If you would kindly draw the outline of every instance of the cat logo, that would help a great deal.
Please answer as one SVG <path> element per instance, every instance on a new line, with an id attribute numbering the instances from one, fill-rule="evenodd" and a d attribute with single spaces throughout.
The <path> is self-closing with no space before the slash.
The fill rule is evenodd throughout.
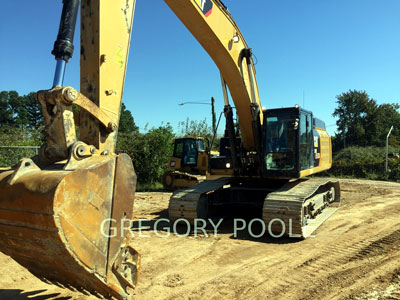
<path id="1" fill-rule="evenodd" d="M 212 13 L 213 4 L 212 0 L 194 0 L 194 1 L 197 5 L 202 11 L 206 18 L 207 17 Z"/>

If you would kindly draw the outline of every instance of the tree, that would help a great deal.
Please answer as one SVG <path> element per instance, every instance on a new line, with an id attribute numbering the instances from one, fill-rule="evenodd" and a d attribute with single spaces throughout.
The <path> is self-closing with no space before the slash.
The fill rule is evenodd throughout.
<path id="1" fill-rule="evenodd" d="M 203 137 L 212 138 L 213 134 L 213 130 L 207 123 L 207 119 L 201 120 L 199 121 L 195 120 L 191 120 L 187 117 L 185 121 L 183 121 L 179 122 L 178 127 L 179 133 L 178 135 L 182 137 Z"/>
<path id="2" fill-rule="evenodd" d="M 35 97 L 35 93 L 32 92 L 27 95 L 21 96 L 20 97 L 16 91 L 2 91 L 0 94 L 0 126 L 11 126 L 20 128 L 37 129 L 43 124 L 43 119 L 41 111 L 39 106 L 36 101 Z"/>
<path id="3" fill-rule="evenodd" d="M 0 126 L 10 126 L 14 124 L 12 112 L 10 108 L 9 101 L 9 94 L 7 91 L 4 91 L 0 92 Z"/>
<path id="4" fill-rule="evenodd" d="M 395 126 L 391 140 L 391 145 L 399 145 L 400 141 L 395 137 L 398 137 L 400 132 L 399 126 L 400 122 L 400 114 L 398 111 L 400 107 L 398 104 L 385 104 L 377 105 L 377 102 L 369 97 L 365 91 L 348 90 L 350 91 L 337 96 L 338 107 L 334 111 L 333 116 L 338 117 L 337 124 L 338 128 L 338 132 L 333 142 L 335 152 L 345 146 L 381 146 L 385 144 L 386 136 L 391 126 Z"/>
<path id="5" fill-rule="evenodd" d="M 4 125 L 0 127 L 0 146 L 38 146 L 42 144 L 42 136 L 40 130 L 30 130 L 22 129 L 17 127 L 5 126 Z M 36 149 L 18 148 L 0 148 L 0 167 L 12 166 L 16 164 L 19 160 L 24 157 L 33 157 L 36 153 Z"/>
<path id="6" fill-rule="evenodd" d="M 13 117 L 13 121 L 11 125 L 17 126 L 17 127 L 21 128 L 25 128 L 29 126 L 29 123 L 27 110 L 25 105 L 26 103 L 25 99 L 23 96 L 19 96 L 17 92 L 15 91 L 11 91 L 9 92 L 8 93 L 8 98 L 9 108 Z"/>
<path id="7" fill-rule="evenodd" d="M 338 127 L 337 142 L 349 145 L 354 145 L 365 146 L 370 144 L 371 140 L 371 134 L 376 131 L 373 120 L 377 109 L 377 105 L 375 100 L 369 98 L 368 94 L 364 91 L 349 90 L 349 92 L 336 96 L 338 105 L 332 116 L 339 117 L 336 123 Z"/>
<path id="8" fill-rule="evenodd" d="M 166 168 L 169 158 L 173 151 L 173 137 L 174 139 L 173 129 L 170 124 L 150 129 L 147 133 L 143 134 L 138 132 L 134 133 L 120 133 L 117 142 L 117 151 L 128 153 L 132 159 L 138 178 L 138 182 L 143 183 L 153 183 L 158 181 Z"/>
<path id="9" fill-rule="evenodd" d="M 396 147 L 400 147 L 400 112 L 399 114 L 400 105 L 395 103 L 391 104 L 386 103 L 379 105 L 377 110 L 375 118 L 376 133 L 372 141 L 372 145 L 381 146 L 385 144 L 386 138 L 391 126 L 394 126 L 392 133 L 389 139 L 389 144 Z"/>
<path id="10" fill-rule="evenodd" d="M 36 93 L 32 92 L 28 94 L 23 96 L 24 100 L 24 104 L 26 109 L 26 118 L 28 121 L 28 127 L 32 129 L 37 129 L 44 124 L 44 121 L 40 106 L 38 104 L 35 97 L 35 94 Z"/>
<path id="11" fill-rule="evenodd" d="M 211 143 L 213 139 L 214 133 L 212 128 L 208 124 L 206 119 L 198 121 L 196 120 L 190 120 L 188 118 L 184 121 L 179 122 L 178 127 L 178 137 L 203 137 Z M 216 136 L 213 144 L 211 149 L 216 150 L 219 148 L 219 141 L 218 136 Z"/>
<path id="12" fill-rule="evenodd" d="M 138 183 L 153 183 L 158 181 L 166 168 L 169 158 L 173 151 L 173 140 L 174 136 L 172 126 L 169 124 L 150 129 L 147 133 L 140 133 L 139 128 L 135 125 L 133 116 L 123 103 L 122 103 L 117 145 L 117 152 L 124 152 L 130 155 L 132 159 L 138 179 Z"/>
<path id="13" fill-rule="evenodd" d="M 124 103 L 122 103 L 120 118 L 119 127 L 119 132 L 122 133 L 138 133 L 139 129 L 136 125 L 134 121 L 134 119 L 131 112 L 127 109 Z"/>

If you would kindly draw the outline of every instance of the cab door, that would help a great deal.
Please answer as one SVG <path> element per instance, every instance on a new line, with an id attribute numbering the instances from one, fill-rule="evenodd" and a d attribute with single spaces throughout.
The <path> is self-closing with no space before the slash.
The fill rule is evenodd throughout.
<path id="1" fill-rule="evenodd" d="M 300 170 L 305 170 L 313 168 L 313 155 L 312 151 L 313 143 L 312 113 L 301 111 L 300 116 L 299 139 L 299 150 Z"/>

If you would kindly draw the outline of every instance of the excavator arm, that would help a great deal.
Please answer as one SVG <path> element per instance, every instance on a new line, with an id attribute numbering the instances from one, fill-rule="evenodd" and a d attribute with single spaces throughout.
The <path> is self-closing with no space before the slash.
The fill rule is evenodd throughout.
<path id="1" fill-rule="evenodd" d="M 227 9 L 220 0 L 195 0 L 187 1 L 165 0 L 166 3 L 202 46 L 213 60 L 220 71 L 223 82 L 226 82 L 233 100 L 238 115 L 243 147 L 247 151 L 256 151 L 257 135 L 254 131 L 253 120 L 259 117 L 261 124 L 263 119 L 262 114 L 262 108 L 258 91 L 255 68 L 252 59 L 251 51 L 237 25 Z M 224 104 L 228 104 L 226 96 Z"/>
<path id="2" fill-rule="evenodd" d="M 129 222 L 116 233 L 112 225 L 119 226 L 127 219 L 132 219 L 136 177 L 132 162 L 126 154 L 116 155 L 115 149 L 134 10 L 135 0 L 114 1 L 96 0 L 87 1 L 65 0 L 59 33 L 53 52 L 57 61 L 56 71 L 52 88 L 37 92 L 37 100 L 43 111 L 46 141 L 37 157 L 23 159 L 10 170 L 0 172 L 0 251 L 10 256 L 41 279 L 65 286 L 120 299 L 127 298 L 136 284 L 140 269 L 140 255 L 130 245 Z M 255 149 L 257 136 L 254 132 L 254 120 L 263 120 L 251 52 L 242 35 L 225 6 L 219 0 L 165 0 L 168 5 L 210 55 L 220 70 L 224 85 L 228 86 L 238 113 L 244 148 L 250 151 Z M 62 86 L 66 62 L 72 57 L 74 28 L 79 4 L 81 8 L 81 43 L 80 48 L 81 90 Z M 79 121 L 74 114 L 73 104 L 80 108 Z M 76 123 L 79 127 L 79 135 L 76 129 Z"/>

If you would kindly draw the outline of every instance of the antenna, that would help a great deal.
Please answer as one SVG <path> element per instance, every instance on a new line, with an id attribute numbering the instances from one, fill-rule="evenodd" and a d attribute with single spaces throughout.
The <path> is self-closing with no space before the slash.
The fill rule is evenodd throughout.
<path id="1" fill-rule="evenodd" d="M 303 89 L 303 108 L 305 108 L 305 92 Z"/>

